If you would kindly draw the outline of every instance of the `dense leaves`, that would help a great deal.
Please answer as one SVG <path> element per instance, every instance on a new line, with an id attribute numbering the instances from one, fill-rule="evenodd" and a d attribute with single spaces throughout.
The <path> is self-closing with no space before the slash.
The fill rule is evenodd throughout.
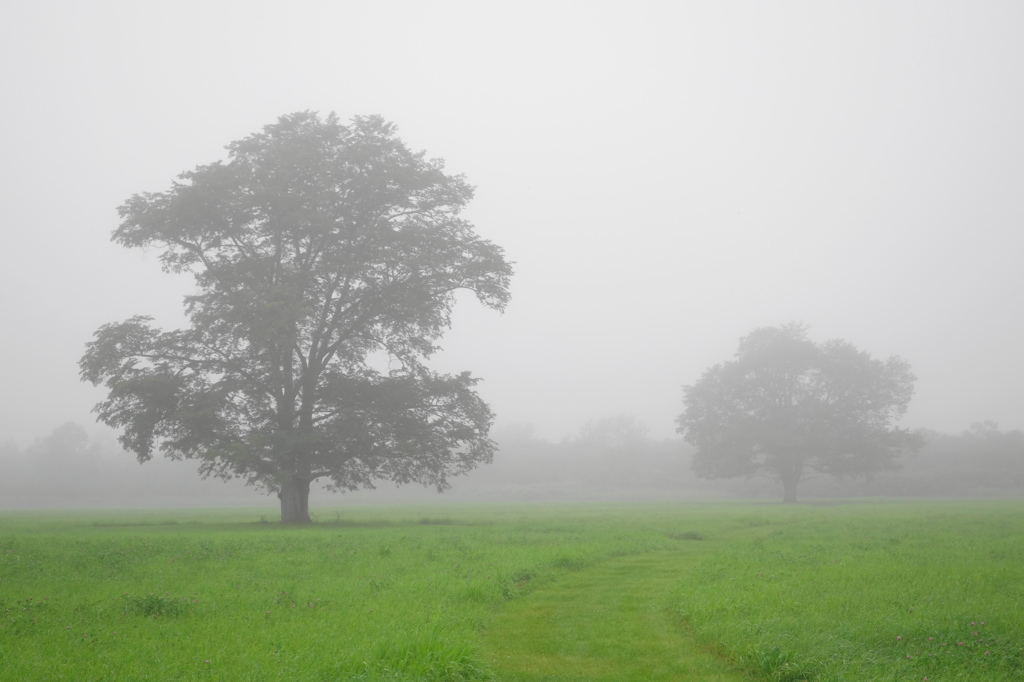
<path id="1" fill-rule="evenodd" d="M 482 304 L 501 311 L 507 302 L 511 269 L 499 247 L 478 237 L 459 213 L 474 193 L 461 176 L 446 175 L 441 162 L 410 151 L 397 137 L 394 126 L 377 117 L 357 117 L 345 126 L 335 117 L 303 112 L 282 117 L 259 133 L 228 145 L 229 158 L 182 174 L 168 192 L 134 195 L 119 210 L 122 221 L 112 239 L 127 247 L 156 247 L 166 271 L 193 273 L 198 291 L 184 301 L 191 324 L 187 329 L 167 332 L 154 328 L 146 316 L 100 327 L 80 363 L 83 379 L 108 386 L 108 397 L 96 407 L 100 420 L 123 431 L 121 442 L 144 462 L 158 449 L 171 457 L 199 458 L 202 472 L 223 477 L 242 476 L 281 494 L 285 520 L 305 520 L 309 481 L 326 477 L 336 489 L 355 489 L 381 478 L 447 487 L 447 479 L 492 458 L 491 411 L 472 389 L 476 382 L 468 373 L 452 376 L 434 374 L 424 365 L 449 322 L 456 291 L 471 290 Z M 297 497 L 296 519 L 290 519 L 285 499 Z"/>
<path id="2" fill-rule="evenodd" d="M 808 339 L 804 325 L 791 324 L 777 328 L 760 328 L 741 339 L 735 360 L 710 367 L 695 385 L 685 388 L 685 411 L 677 420 L 679 432 L 695 447 L 694 470 L 703 477 L 731 477 L 767 473 L 782 481 L 787 501 L 795 501 L 797 484 L 809 471 L 838 476 L 869 474 L 888 468 L 902 449 L 920 447 L 920 437 L 894 425 L 905 411 L 913 393 L 914 376 L 906 362 L 896 356 L 880 361 L 840 339 L 817 344 Z"/>

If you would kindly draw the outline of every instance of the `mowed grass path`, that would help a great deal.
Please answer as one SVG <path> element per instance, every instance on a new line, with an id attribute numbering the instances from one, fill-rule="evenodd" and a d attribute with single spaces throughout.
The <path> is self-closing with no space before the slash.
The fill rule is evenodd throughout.
<path id="1" fill-rule="evenodd" d="M 758 514 L 744 519 L 741 507 L 718 509 L 723 515 L 750 525 L 719 526 L 707 539 L 611 559 L 528 592 L 498 613 L 484 637 L 487 661 L 499 679 L 511 682 L 559 682 L 571 680 L 762 680 L 774 682 L 1024 681 L 1024 509 L 1019 502 L 883 503 L 877 504 L 745 508 Z"/>
<path id="2" fill-rule="evenodd" d="M 727 682 L 751 679 L 739 674 L 732 665 L 696 642 L 686 623 L 668 607 L 672 594 L 697 562 L 713 550 L 708 542 L 686 542 L 677 550 L 665 550 L 613 559 L 538 589 L 502 610 L 492 623 L 485 636 L 485 654 L 498 678 L 509 682 L 632 681 L 658 682 L 662 681 Z"/>

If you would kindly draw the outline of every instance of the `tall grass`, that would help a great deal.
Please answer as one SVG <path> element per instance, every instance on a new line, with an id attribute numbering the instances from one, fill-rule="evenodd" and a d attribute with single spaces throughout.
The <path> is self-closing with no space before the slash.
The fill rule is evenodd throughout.
<path id="1" fill-rule="evenodd" d="M 1023 680 L 1021 645 L 1024 641 L 1024 506 L 1020 502 L 982 505 L 882 504 L 823 507 L 718 504 L 664 505 L 499 506 L 320 510 L 312 527 L 292 528 L 266 522 L 267 510 L 0 514 L 0 678 L 34 680 L 491 680 L 495 669 L 481 652 L 483 639 L 503 636 L 492 628 L 498 614 L 539 587 L 555 590 L 568 574 L 581 575 L 609 559 L 700 545 L 702 560 L 679 568 L 678 589 L 664 579 L 663 605 L 684 616 L 689 626 L 673 636 L 694 638 L 732 665 L 765 680 Z M 645 581 L 640 570 L 617 573 L 617 580 Z"/>
<path id="2" fill-rule="evenodd" d="M 863 505 L 828 508 L 805 508 L 803 522 L 776 529 L 754 541 L 732 544 L 702 564 L 680 584 L 674 599 L 678 611 L 709 645 L 719 647 L 759 679 L 793 682 L 804 680 L 985 680 L 1024 680 L 1024 508 L 1018 503 L 963 504 L 949 503 L 941 505 Z"/>
<path id="3" fill-rule="evenodd" d="M 537 583 L 610 556 L 651 550 L 669 540 L 648 523 L 648 512 L 601 509 L 528 511 L 514 508 L 452 509 L 439 522 L 412 508 L 319 514 L 324 521 L 303 529 L 260 522 L 256 512 L 239 524 L 239 511 L 209 514 L 163 512 L 0 516 L 0 668 L 7 679 L 146 680 L 219 678 L 237 680 L 482 680 L 491 677 L 478 658 L 479 631 L 495 609 Z"/>

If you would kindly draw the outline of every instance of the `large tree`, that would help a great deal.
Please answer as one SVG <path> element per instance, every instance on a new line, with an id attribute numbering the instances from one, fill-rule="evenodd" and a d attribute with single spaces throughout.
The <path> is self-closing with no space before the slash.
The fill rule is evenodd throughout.
<path id="1" fill-rule="evenodd" d="M 182 174 L 167 192 L 136 194 L 118 209 L 122 221 L 111 238 L 125 247 L 156 248 L 166 272 L 192 272 L 198 290 L 184 300 L 190 326 L 163 332 L 142 316 L 100 327 L 80 362 L 82 378 L 109 390 L 96 409 L 99 420 L 122 431 L 119 442 L 144 462 L 157 450 L 172 458 L 198 458 L 202 476 L 241 477 L 279 495 L 284 522 L 307 522 L 310 482 L 321 478 L 333 490 L 354 490 L 380 480 L 448 487 L 448 478 L 492 460 L 491 411 L 474 390 L 475 377 L 433 373 L 425 364 L 449 322 L 457 291 L 468 290 L 484 305 L 502 311 L 508 300 L 511 268 L 500 247 L 475 235 L 473 226 L 459 215 L 474 192 L 461 176 L 445 174 L 442 162 L 409 150 L 397 136 L 395 127 L 378 117 L 357 117 L 347 124 L 335 117 L 302 112 L 284 116 L 261 131 L 228 145 L 228 158 Z"/>
<path id="2" fill-rule="evenodd" d="M 685 412 L 677 418 L 678 430 L 696 449 L 693 462 L 695 472 L 705 478 L 770 474 L 782 483 L 785 503 L 796 502 L 798 484 L 808 473 L 815 472 L 836 476 L 869 475 L 893 466 L 894 459 L 901 451 L 922 446 L 920 436 L 896 425 L 912 397 L 915 377 L 906 361 L 894 356 L 882 362 L 841 339 L 815 343 L 808 338 L 806 326 L 794 323 L 778 327 L 759 328 L 741 339 L 734 360 L 718 364 L 705 371 L 697 383 L 684 388 Z"/>

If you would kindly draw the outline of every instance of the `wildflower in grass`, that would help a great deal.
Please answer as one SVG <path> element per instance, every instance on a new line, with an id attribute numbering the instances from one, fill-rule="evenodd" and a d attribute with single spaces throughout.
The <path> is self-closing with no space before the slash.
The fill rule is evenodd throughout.
<path id="1" fill-rule="evenodd" d="M 898 641 L 899 641 L 903 638 L 901 636 L 897 636 L 896 639 Z"/>

